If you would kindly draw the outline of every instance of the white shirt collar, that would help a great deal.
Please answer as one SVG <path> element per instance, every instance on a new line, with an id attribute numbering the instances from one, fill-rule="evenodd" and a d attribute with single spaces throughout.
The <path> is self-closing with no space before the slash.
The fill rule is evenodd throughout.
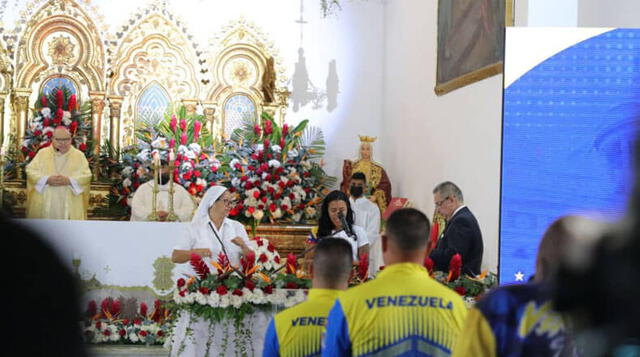
<path id="1" fill-rule="evenodd" d="M 466 207 L 466 205 L 462 204 L 464 205 L 462 205 L 455 210 L 451 216 L 452 219 L 461 209 L 462 209 Z"/>

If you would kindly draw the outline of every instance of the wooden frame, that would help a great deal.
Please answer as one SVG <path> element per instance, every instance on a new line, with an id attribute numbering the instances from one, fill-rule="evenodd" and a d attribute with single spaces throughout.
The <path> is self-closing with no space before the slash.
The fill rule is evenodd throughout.
<path id="1" fill-rule="evenodd" d="M 504 45 L 504 26 L 513 26 L 514 20 L 514 0 L 438 0 L 438 40 L 437 67 L 435 93 L 441 95 L 497 74 L 502 73 L 503 69 Z"/>

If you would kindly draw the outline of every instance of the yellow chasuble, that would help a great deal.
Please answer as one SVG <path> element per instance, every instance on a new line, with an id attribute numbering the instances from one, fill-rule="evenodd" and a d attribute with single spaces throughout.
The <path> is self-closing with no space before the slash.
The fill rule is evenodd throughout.
<path id="1" fill-rule="evenodd" d="M 87 209 L 90 190 L 91 174 L 87 160 L 82 152 L 72 146 L 64 155 L 57 152 L 50 146 L 39 151 L 31 163 L 26 166 L 27 178 L 27 207 L 26 214 L 27 218 L 65 219 L 80 220 L 85 220 L 87 216 Z M 55 175 L 66 176 L 72 181 L 72 185 L 62 186 L 52 186 L 44 184 L 43 178 Z"/>

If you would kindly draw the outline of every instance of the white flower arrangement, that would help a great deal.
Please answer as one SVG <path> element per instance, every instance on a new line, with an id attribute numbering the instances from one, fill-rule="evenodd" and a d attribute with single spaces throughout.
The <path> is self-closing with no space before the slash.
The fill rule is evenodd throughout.
<path id="1" fill-rule="evenodd" d="M 165 137 L 158 137 L 156 140 L 152 141 L 151 146 L 155 149 L 160 149 L 164 150 L 168 149 L 168 143 Z"/>
<path id="2" fill-rule="evenodd" d="M 282 149 L 279 145 L 273 145 L 271 148 L 273 152 L 279 153 L 283 150 Z"/>
<path id="3" fill-rule="evenodd" d="M 202 150 L 200 145 L 196 143 L 191 143 L 188 147 L 190 151 L 191 151 L 196 154 L 199 154 Z"/>
<path id="4" fill-rule="evenodd" d="M 274 160 L 269 160 L 268 165 L 269 167 L 278 168 L 282 165 L 281 164 L 280 161 L 273 159 Z"/>
<path id="5" fill-rule="evenodd" d="M 43 107 L 40 112 L 43 117 L 48 118 L 51 116 L 51 111 L 49 107 Z"/>

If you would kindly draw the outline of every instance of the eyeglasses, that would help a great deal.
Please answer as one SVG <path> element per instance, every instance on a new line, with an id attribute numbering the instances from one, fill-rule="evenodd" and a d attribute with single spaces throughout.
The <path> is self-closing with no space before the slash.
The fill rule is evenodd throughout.
<path id="1" fill-rule="evenodd" d="M 448 197 L 443 198 L 442 200 L 438 201 L 435 202 L 435 206 L 437 207 L 441 207 L 444 202 L 450 198 Z"/>
<path id="2" fill-rule="evenodd" d="M 58 142 L 68 142 L 72 140 L 71 138 L 56 138 L 54 137 L 53 139 Z"/>
<path id="3" fill-rule="evenodd" d="M 238 201 L 235 199 L 221 199 L 217 201 L 220 202 L 224 204 L 226 206 L 232 206 L 232 207 L 236 205 Z"/>

